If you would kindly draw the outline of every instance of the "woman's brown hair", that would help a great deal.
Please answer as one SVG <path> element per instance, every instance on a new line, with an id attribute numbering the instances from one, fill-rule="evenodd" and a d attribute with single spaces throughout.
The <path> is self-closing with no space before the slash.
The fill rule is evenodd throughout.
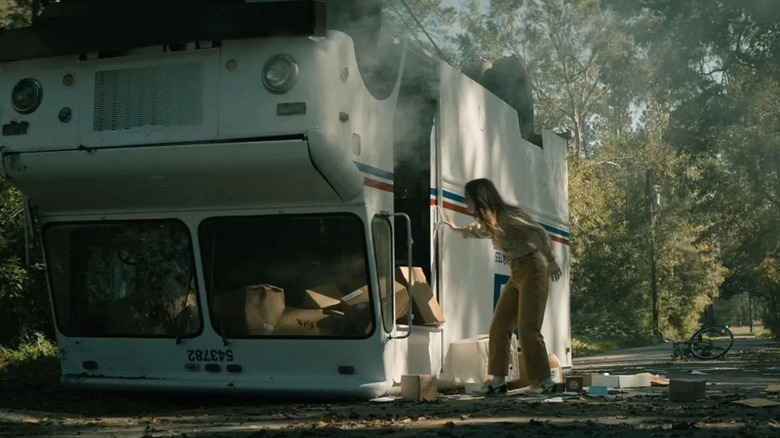
<path id="1" fill-rule="evenodd" d="M 503 200 L 492 181 L 485 178 L 470 180 L 465 187 L 465 196 L 473 201 L 476 218 L 488 227 L 493 232 L 500 231 L 496 218 L 499 213 L 507 209 L 507 205 Z"/>

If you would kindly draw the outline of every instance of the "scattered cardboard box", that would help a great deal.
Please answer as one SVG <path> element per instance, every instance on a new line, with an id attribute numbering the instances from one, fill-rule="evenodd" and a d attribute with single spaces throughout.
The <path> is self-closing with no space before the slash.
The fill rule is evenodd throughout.
<path id="1" fill-rule="evenodd" d="M 268 284 L 257 284 L 214 295 L 214 314 L 224 335 L 252 336 L 257 335 L 269 335 L 273 333 L 275 327 L 285 308 L 284 289 Z"/>
<path id="2" fill-rule="evenodd" d="M 696 401 L 705 397 L 706 387 L 706 380 L 696 379 L 671 379 L 669 387 L 669 400 L 687 402 Z"/>
<path id="3" fill-rule="evenodd" d="M 605 386 L 598 386 L 592 385 L 588 387 L 588 392 L 586 393 L 590 396 L 607 396 L 608 394 L 608 388 Z"/>
<path id="4" fill-rule="evenodd" d="M 763 398 L 752 398 L 748 399 L 745 399 L 731 402 L 734 403 L 739 404 L 751 407 L 769 407 L 780 406 L 779 402 Z"/>
<path id="5" fill-rule="evenodd" d="M 646 373 L 641 373 L 637 375 L 645 375 L 650 377 L 650 380 L 651 386 L 668 386 L 670 382 L 669 379 L 664 378 L 658 375 L 653 375 L 655 374 L 644 372 Z"/>
<path id="6" fill-rule="evenodd" d="M 413 401 L 427 401 L 429 402 L 436 401 L 438 392 L 437 387 L 437 380 L 436 376 L 430 375 L 401 375 L 401 394 L 402 398 Z"/>
<path id="7" fill-rule="evenodd" d="M 411 275 L 412 283 L 411 289 L 412 301 L 412 307 L 414 318 L 413 324 L 418 325 L 439 325 L 445 322 L 444 315 L 431 289 L 421 268 L 413 266 Z M 404 287 L 409 288 L 410 275 L 408 267 L 398 267 L 396 270 L 396 281 L 400 282 Z"/>
<path id="8" fill-rule="evenodd" d="M 583 382 L 583 376 L 567 376 L 565 383 L 565 392 L 571 392 L 578 393 L 582 391 L 584 387 Z"/>
<path id="9" fill-rule="evenodd" d="M 306 290 L 303 298 L 302 307 L 306 309 L 324 309 L 332 306 L 336 306 L 340 304 L 340 300 L 343 294 L 337 285 L 330 284 L 316 286 Z"/>
<path id="10" fill-rule="evenodd" d="M 445 360 L 445 370 L 446 374 L 452 375 L 458 383 L 474 383 L 480 385 L 489 378 L 487 370 L 489 336 L 485 334 L 474 337 L 451 342 Z"/>
<path id="11" fill-rule="evenodd" d="M 548 353 L 548 357 L 552 380 L 556 383 L 563 383 L 563 369 L 557 356 L 552 353 Z"/>
<path id="12" fill-rule="evenodd" d="M 651 378 L 647 375 L 597 375 L 591 375 L 590 380 L 590 385 L 586 386 L 605 386 L 611 388 L 624 388 L 647 387 L 651 386 Z"/>
<path id="13" fill-rule="evenodd" d="M 345 317 L 334 313 L 328 314 L 324 313 L 322 309 L 303 309 L 288 307 L 284 312 L 276 324 L 273 334 L 283 336 L 338 336 L 346 334 L 350 331 L 349 322 Z"/>

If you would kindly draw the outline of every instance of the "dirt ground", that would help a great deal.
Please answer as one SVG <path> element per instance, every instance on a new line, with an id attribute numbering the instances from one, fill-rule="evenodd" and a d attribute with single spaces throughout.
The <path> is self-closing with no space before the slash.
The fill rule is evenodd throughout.
<path id="1" fill-rule="evenodd" d="M 305 403 L 293 401 L 194 395 L 162 397 L 158 395 L 80 392 L 49 386 L 32 387 L 19 382 L 4 382 L 0 387 L 0 436 L 105 437 L 331 437 L 383 436 L 394 437 L 507 437 L 522 436 L 559 437 L 601 436 L 660 437 L 690 436 L 701 437 L 755 437 L 780 436 L 780 397 L 767 388 L 771 385 L 780 385 L 780 343 L 740 336 L 731 352 L 718 361 L 671 360 L 669 345 L 660 345 L 577 359 L 566 375 L 606 371 L 613 375 L 649 372 L 670 378 L 695 377 L 707 379 L 706 398 L 695 402 L 673 402 L 668 400 L 668 387 L 662 386 L 612 391 L 605 397 L 551 395 L 542 397 L 514 396 L 499 398 L 475 398 L 454 394 L 429 403 L 416 403 L 403 400 L 362 402 L 324 401 Z M 759 399 L 775 404 L 763 407 L 751 407 L 736 403 L 746 399 Z"/>

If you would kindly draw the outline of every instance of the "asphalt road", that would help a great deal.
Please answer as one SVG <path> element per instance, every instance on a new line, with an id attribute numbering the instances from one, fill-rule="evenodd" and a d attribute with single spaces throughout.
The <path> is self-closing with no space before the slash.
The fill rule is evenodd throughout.
<path id="1" fill-rule="evenodd" d="M 780 385 L 780 343 L 741 337 L 724 359 L 715 361 L 671 360 L 671 345 L 665 344 L 576 359 L 568 375 L 589 373 L 632 374 L 647 372 L 673 378 L 696 378 L 706 380 L 706 398 L 693 402 L 673 402 L 668 400 L 668 387 L 660 386 L 610 391 L 608 396 L 592 397 L 586 395 L 530 397 L 520 395 L 500 398 L 471 398 L 460 394 L 442 395 L 436 402 L 418 403 L 401 400 L 386 402 L 308 402 L 256 398 L 168 397 L 146 394 L 81 393 L 54 388 L 33 388 L 15 393 L 0 394 L 0 436 L 101 437 L 310 437 L 314 436 L 353 437 L 362 436 L 421 437 L 425 436 L 482 437 L 542 436 L 548 437 L 613 436 L 646 437 L 698 436 L 702 437 L 723 436 L 755 437 L 780 436 L 780 401 L 776 393 L 767 392 L 771 385 Z M 763 407 L 750 407 L 739 403 L 747 399 L 759 399 L 771 405 Z"/>

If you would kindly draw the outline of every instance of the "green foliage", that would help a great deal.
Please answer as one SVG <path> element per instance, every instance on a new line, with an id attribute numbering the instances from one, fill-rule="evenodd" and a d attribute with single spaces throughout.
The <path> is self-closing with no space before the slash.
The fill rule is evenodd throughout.
<path id="1" fill-rule="evenodd" d="M 26 386 L 31 384 L 50 385 L 58 382 L 60 371 L 58 348 L 41 333 L 34 333 L 24 338 L 16 349 L 0 347 L 0 382 L 6 381 L 8 383 Z"/>
<path id="2" fill-rule="evenodd" d="M 0 179 L 0 345 L 17 345 L 27 335 L 34 332 L 52 334 L 50 310 L 44 275 L 40 265 L 29 269 L 25 266 L 26 253 L 23 230 L 24 218 L 22 212 L 22 197 L 18 190 L 12 186 L 5 180 Z"/>
<path id="3" fill-rule="evenodd" d="M 32 6 L 33 0 L 0 0 L 0 27 L 9 29 L 29 26 L 31 24 L 32 16 Z"/>

